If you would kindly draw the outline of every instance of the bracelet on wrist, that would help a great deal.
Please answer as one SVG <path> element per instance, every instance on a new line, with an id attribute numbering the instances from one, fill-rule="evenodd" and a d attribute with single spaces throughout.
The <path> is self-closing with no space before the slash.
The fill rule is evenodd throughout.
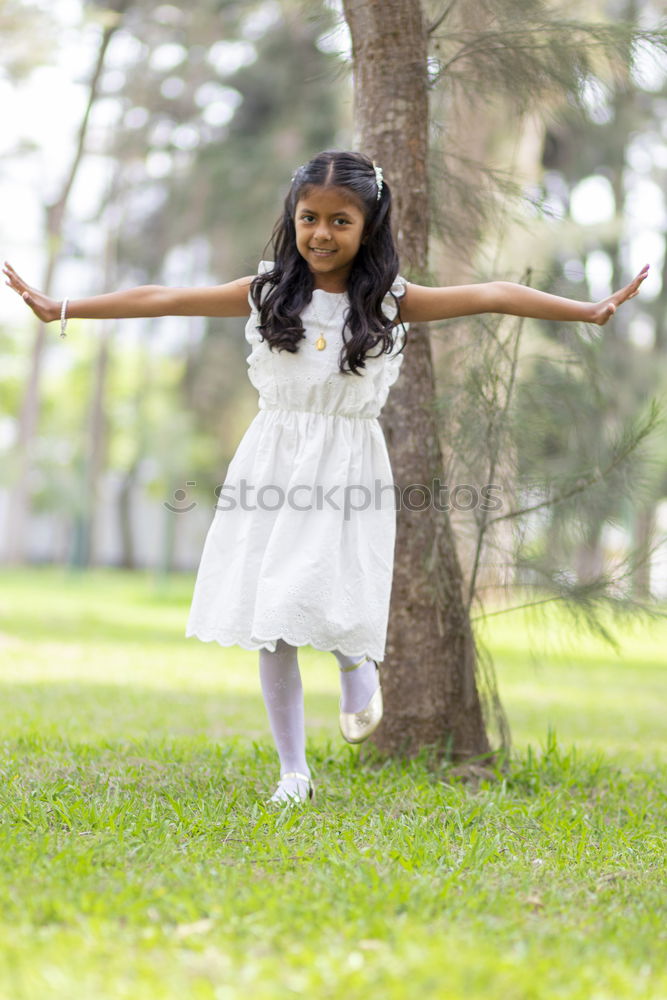
<path id="1" fill-rule="evenodd" d="M 64 298 L 62 303 L 60 319 L 61 323 L 61 328 L 60 337 L 65 339 L 66 335 L 65 331 L 67 322 L 66 310 L 68 302 L 68 298 Z"/>

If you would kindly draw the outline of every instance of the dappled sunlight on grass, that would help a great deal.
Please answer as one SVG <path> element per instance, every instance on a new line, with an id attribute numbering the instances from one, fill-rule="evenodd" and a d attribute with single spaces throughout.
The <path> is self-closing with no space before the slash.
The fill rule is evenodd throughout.
<path id="1" fill-rule="evenodd" d="M 102 569 L 83 573 L 48 567 L 22 571 L 0 570 L 0 658 L 2 683 L 16 685 L 4 722 L 5 732 L 14 734 L 37 719 L 65 734 L 124 738 L 136 733 L 204 733 L 216 741 L 228 733 L 250 733 L 271 739 L 259 685 L 257 652 L 184 638 L 184 629 L 195 576 L 181 573 L 167 577 Z M 665 758 L 667 744 L 662 708 L 667 701 L 667 622 L 633 623 L 623 632 L 611 627 L 621 646 L 621 656 L 597 637 L 576 631 L 557 604 L 490 617 L 477 630 L 493 654 L 501 696 L 510 720 L 514 746 L 539 745 L 551 724 L 563 742 L 604 749 L 646 765 Z M 308 734 L 310 739 L 338 738 L 338 666 L 332 654 L 305 647 L 299 651 L 305 694 Z M 73 698 L 79 709 L 73 714 L 65 709 Z"/>

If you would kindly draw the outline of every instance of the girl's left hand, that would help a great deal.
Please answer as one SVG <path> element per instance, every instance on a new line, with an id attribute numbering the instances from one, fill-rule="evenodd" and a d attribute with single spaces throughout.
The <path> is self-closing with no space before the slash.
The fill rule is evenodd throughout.
<path id="1" fill-rule="evenodd" d="M 649 271 L 649 266 L 647 263 L 635 278 L 626 286 L 605 299 L 593 305 L 592 315 L 590 321 L 591 322 L 601 326 L 605 324 L 614 314 L 618 306 L 637 295 L 641 285 L 647 276 Z"/>

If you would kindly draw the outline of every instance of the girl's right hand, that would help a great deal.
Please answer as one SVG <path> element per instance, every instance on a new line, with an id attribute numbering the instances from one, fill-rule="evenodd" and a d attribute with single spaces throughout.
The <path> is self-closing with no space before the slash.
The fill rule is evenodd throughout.
<path id="1" fill-rule="evenodd" d="M 60 318 L 61 303 L 30 286 L 19 276 L 11 265 L 5 261 L 3 271 L 7 278 L 6 284 L 13 288 L 33 311 L 42 322 L 50 322 Z"/>

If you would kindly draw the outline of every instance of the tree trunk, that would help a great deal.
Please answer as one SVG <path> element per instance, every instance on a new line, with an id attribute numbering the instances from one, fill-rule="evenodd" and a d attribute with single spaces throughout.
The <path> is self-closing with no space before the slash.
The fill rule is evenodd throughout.
<path id="1" fill-rule="evenodd" d="M 124 569 L 133 570 L 137 568 L 132 513 L 133 501 L 139 462 L 138 456 L 131 466 L 126 471 L 122 478 L 117 496 L 118 523 L 120 535 L 121 553 L 119 563 L 119 567 Z"/>
<path id="2" fill-rule="evenodd" d="M 633 509 L 632 514 L 634 521 L 634 545 L 638 559 L 638 564 L 633 575 L 633 596 L 641 600 L 648 600 L 652 599 L 651 586 L 651 560 L 650 555 L 651 547 L 654 542 L 655 522 L 655 504 L 649 503 L 639 505 Z"/>
<path id="3" fill-rule="evenodd" d="M 105 407 L 109 361 L 110 339 L 115 325 L 107 321 L 103 321 L 100 328 L 95 363 L 93 389 L 91 394 L 86 479 L 86 493 L 88 504 L 85 528 L 86 542 L 86 556 L 85 565 L 89 566 L 97 563 L 96 540 L 96 529 L 101 501 L 101 483 L 106 463 L 108 443 L 108 425 L 105 412 Z"/>
<path id="4" fill-rule="evenodd" d="M 97 562 L 96 541 L 96 530 L 101 501 L 101 484 L 107 462 L 109 431 L 105 408 L 107 396 L 111 338 L 116 327 L 115 321 L 105 320 L 100 323 L 90 404 L 86 489 L 89 502 L 86 526 L 87 550 L 87 565 L 93 565 Z M 112 213 L 107 225 L 104 262 L 103 287 L 115 287 L 118 280 L 118 253 L 119 226 L 118 217 Z M 110 186 L 111 199 L 116 199 L 120 188 L 122 168 L 118 164 Z"/>
<path id="5" fill-rule="evenodd" d="M 402 503 L 398 511 L 395 562 L 387 650 L 382 672 L 385 717 L 372 739 L 382 752 L 413 757 L 424 745 L 432 745 L 439 754 L 463 759 L 490 753 L 476 678 L 475 645 L 462 591 L 462 577 L 448 515 L 429 503 L 425 510 L 405 510 Z M 428 149 L 427 26 L 419 0 L 344 0 L 343 6 L 352 37 L 357 146 L 382 165 L 394 196 L 394 222 L 403 273 L 418 282 L 426 272 L 429 216 L 427 163 Z M 409 484 L 423 484 L 431 490 L 434 477 L 445 478 L 433 402 L 435 391 L 432 351 L 427 328 L 412 327 L 402 372 L 383 411 L 382 420 L 395 480 L 402 493 Z"/>
<path id="6" fill-rule="evenodd" d="M 574 561 L 578 582 L 583 584 L 591 582 L 602 574 L 604 567 L 604 557 L 601 542 L 601 534 L 602 522 L 597 521 L 586 526 L 586 535 L 576 548 Z"/>
<path id="7" fill-rule="evenodd" d="M 485 183 L 489 166 L 507 171 L 517 181 L 536 184 L 540 177 L 545 125 L 538 115 L 517 116 L 508 99 L 496 93 L 481 101 L 478 93 L 448 84 L 446 77 L 433 93 L 431 116 L 441 123 L 441 137 L 433 143 L 432 156 L 436 191 L 431 203 L 445 207 L 447 224 L 463 238 L 454 245 L 446 237 L 431 241 L 431 265 L 439 284 L 456 285 L 478 281 L 477 252 L 486 233 L 484 212 L 471 211 L 461 192 Z M 459 484 L 469 484 L 478 491 L 488 482 L 486 463 L 473 470 L 461 463 L 452 443 L 460 441 L 459 414 L 467 411 L 457 406 L 457 394 L 461 391 L 470 357 L 479 354 L 475 341 L 479 334 L 479 317 L 471 317 L 441 327 L 431 338 L 437 393 L 447 395 L 451 424 L 439 420 L 440 443 L 447 470 L 451 469 L 450 492 Z M 474 590 L 487 601 L 504 600 L 514 580 L 513 558 L 516 526 L 511 520 L 500 521 L 488 529 L 478 558 L 478 512 L 453 509 L 450 515 L 469 604 L 471 576 L 475 577 Z M 441 37 L 445 31 L 465 33 L 493 31 L 495 11 L 470 2 L 447 7 L 447 16 L 434 34 Z M 515 457 L 508 442 L 495 451 L 493 484 L 501 484 L 503 505 L 508 507 L 515 492 Z M 493 259 L 497 263 L 515 223 L 507 209 L 494 235 Z M 457 57 L 459 72 L 474 74 L 475 54 Z M 520 274 L 490 275 L 520 281 Z"/>

